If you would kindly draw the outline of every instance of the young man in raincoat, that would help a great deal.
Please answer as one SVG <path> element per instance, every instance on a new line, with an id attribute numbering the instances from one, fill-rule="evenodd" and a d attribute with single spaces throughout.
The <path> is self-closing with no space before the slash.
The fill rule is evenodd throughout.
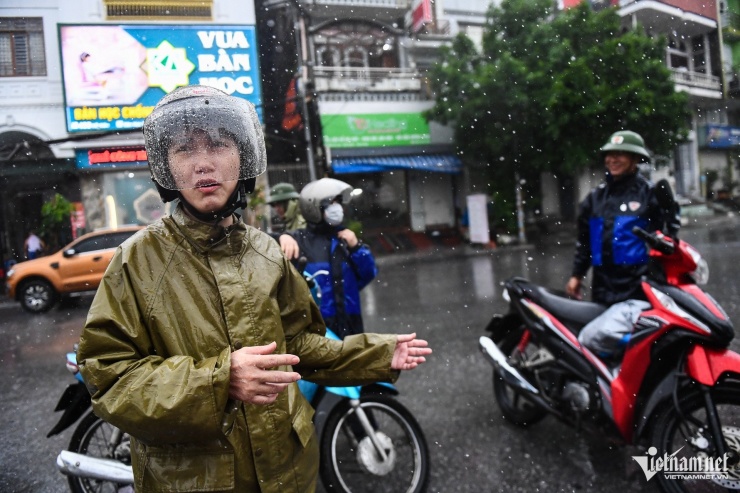
<path id="1" fill-rule="evenodd" d="M 294 383 L 301 378 L 333 385 L 358 385 L 380 380 L 395 381 L 399 370 L 416 368 L 432 350 L 413 334 L 399 335 L 362 334 L 337 343 L 324 337 L 325 325 L 304 281 L 270 236 L 244 224 L 234 212 L 246 204 L 246 194 L 253 189 L 255 177 L 265 170 L 266 162 L 263 134 L 253 105 L 205 86 L 189 86 L 175 90 L 161 100 L 143 124 L 151 174 L 164 201 L 180 199 L 175 211 L 129 239 L 117 250 L 93 301 L 79 346 L 78 360 L 97 415 L 131 435 L 132 461 L 136 492 L 184 491 L 263 492 L 277 493 L 314 491 L 318 468 L 318 447 L 312 420 L 313 411 Z"/>

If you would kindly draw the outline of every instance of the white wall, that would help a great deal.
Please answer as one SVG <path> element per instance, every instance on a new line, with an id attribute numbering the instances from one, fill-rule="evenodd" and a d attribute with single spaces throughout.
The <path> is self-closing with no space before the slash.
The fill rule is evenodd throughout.
<path id="1" fill-rule="evenodd" d="M 104 3 L 99 0 L 12 0 L 12 2 L 0 2 L 0 17 L 43 17 L 47 75 L 40 77 L 0 77 L 0 133 L 12 131 L 23 131 L 44 140 L 60 139 L 67 137 L 58 34 L 58 24 L 84 23 L 123 24 L 128 21 L 106 21 Z M 236 24 L 255 25 L 256 21 L 253 2 L 240 0 L 214 0 L 214 24 Z M 58 158 L 74 157 L 74 142 L 51 147 Z M 158 24 L 167 23 L 188 24 L 182 21 L 171 22 L 158 20 Z M 124 139 L 120 144 L 133 144 L 129 139 Z M 204 21 L 192 21 L 198 24 L 208 24 Z M 142 23 L 137 20 L 130 23 Z"/>
<path id="2" fill-rule="evenodd" d="M 38 77 L 0 77 L 0 133 L 11 131 L 25 132 L 45 140 L 66 137 L 59 57 L 57 29 L 58 15 L 57 0 L 31 0 L 23 1 L 17 0 L 11 3 L 0 3 L 0 17 L 39 17 L 43 18 L 44 41 L 47 75 Z"/>

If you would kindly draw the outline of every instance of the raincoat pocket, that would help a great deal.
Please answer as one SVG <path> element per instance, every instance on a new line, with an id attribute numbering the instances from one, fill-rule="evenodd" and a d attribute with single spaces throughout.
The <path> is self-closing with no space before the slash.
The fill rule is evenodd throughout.
<path id="1" fill-rule="evenodd" d="M 151 447 L 146 455 L 145 464 L 141 483 L 143 492 L 167 493 L 172 492 L 208 492 L 233 490 L 235 486 L 234 456 L 233 452 L 167 449 L 163 449 Z"/>
<path id="2" fill-rule="evenodd" d="M 229 436 L 233 430 L 234 425 L 240 406 L 239 401 L 229 400 L 226 410 L 223 417 L 222 424 L 222 432 L 225 436 Z"/>
<path id="3" fill-rule="evenodd" d="M 308 444 L 315 431 L 314 425 L 312 421 L 313 410 L 304 406 L 296 415 L 292 422 L 292 426 L 301 444 L 305 448 Z"/>

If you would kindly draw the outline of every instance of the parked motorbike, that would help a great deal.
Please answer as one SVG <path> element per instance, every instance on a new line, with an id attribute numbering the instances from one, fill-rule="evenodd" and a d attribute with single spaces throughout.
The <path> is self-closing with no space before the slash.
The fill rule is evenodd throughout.
<path id="1" fill-rule="evenodd" d="M 116 427 L 98 418 L 91 409 L 91 399 L 78 368 L 75 351 L 66 354 L 66 367 L 73 375 L 76 381 L 67 387 L 58 402 L 54 412 L 64 411 L 59 421 L 46 436 L 50 437 L 59 434 L 79 421 L 74 431 L 67 450 L 62 451 L 57 458 L 57 468 L 67 476 L 71 492 L 76 493 L 133 493 L 133 474 L 131 463 L 129 436 Z"/>
<path id="2" fill-rule="evenodd" d="M 563 293 L 545 288 L 518 277 L 506 280 L 503 296 L 510 306 L 508 314 L 496 314 L 485 329 L 491 334 L 480 338 L 479 347 L 493 367 L 493 392 L 503 416 L 516 425 L 531 426 L 550 414 L 579 428 L 614 435 L 626 443 L 648 446 L 646 455 L 634 457 L 649 480 L 655 475 L 662 490 L 668 492 L 702 492 L 740 490 L 740 355 L 727 349 L 734 336 L 733 326 L 727 315 L 711 296 L 697 286 L 707 280 L 708 268 L 698 252 L 686 242 L 636 228 L 632 231 L 648 244 L 652 261 L 661 267 L 642 280 L 642 287 L 651 307 L 639 315 L 620 361 L 603 360 L 578 342 L 577 336 L 582 327 L 608 308 L 599 304 L 571 299 Z M 702 469 L 706 474 L 690 474 L 710 462 L 719 470 Z"/>
<path id="3" fill-rule="evenodd" d="M 328 387 L 301 380 L 298 386 L 315 409 L 314 422 L 320 442 L 320 475 L 323 486 L 329 492 L 385 492 L 420 493 L 425 491 L 429 476 L 429 456 L 427 444 L 421 427 L 411 413 L 395 397 L 400 393 L 392 384 L 381 383 L 360 387 Z M 73 434 L 68 450 L 60 452 L 56 466 L 67 476 L 72 493 L 108 492 L 113 493 L 133 492 L 133 476 L 130 457 L 130 440 L 127 434 L 97 417 L 91 410 L 91 400 L 78 369 L 75 351 L 66 354 L 68 368 L 78 381 L 65 390 L 55 410 L 64 412 L 56 426 L 48 433 L 47 438 L 60 433 L 80 420 Z M 339 340 L 336 335 L 327 328 L 327 337 Z M 312 287 L 313 277 L 306 275 L 307 281 Z M 313 286 L 314 297 L 319 296 Z M 320 270 L 314 276 L 324 273 Z"/>

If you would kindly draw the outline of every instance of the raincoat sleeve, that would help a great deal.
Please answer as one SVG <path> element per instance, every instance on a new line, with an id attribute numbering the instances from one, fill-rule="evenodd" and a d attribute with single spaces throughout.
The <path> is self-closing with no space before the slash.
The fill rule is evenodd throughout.
<path id="1" fill-rule="evenodd" d="M 363 244 L 361 245 L 353 251 L 350 251 L 349 261 L 354 265 L 353 270 L 357 276 L 358 284 L 358 288 L 361 289 L 371 282 L 377 275 L 378 271 L 374 258 L 368 246 Z"/>
<path id="2" fill-rule="evenodd" d="M 396 344 L 396 335 L 368 333 L 350 336 L 341 341 L 332 340 L 325 337 L 325 324 L 303 278 L 286 260 L 286 273 L 279 287 L 278 298 L 280 303 L 282 324 L 286 339 L 286 348 L 288 353 L 298 355 L 301 361 L 295 369 L 306 379 L 319 384 L 339 386 L 362 385 L 380 381 L 396 381 L 400 372 L 390 369 L 392 359 Z"/>
<path id="3" fill-rule="evenodd" d="M 591 265 L 590 221 L 592 210 L 592 201 L 593 193 L 591 193 L 580 203 L 577 221 L 577 238 L 572 272 L 572 276 L 582 278 L 586 276 Z"/>
<path id="4" fill-rule="evenodd" d="M 135 281 L 124 266 L 120 247 L 112 260 L 93 301 L 81 338 L 78 353 L 81 372 L 92 398 L 93 409 L 98 416 L 123 430 L 144 443 L 160 445 L 164 444 L 210 442 L 223 438 L 222 423 L 227 402 L 230 366 L 230 351 L 228 347 L 215 356 L 199 361 L 187 356 L 176 356 L 165 358 L 155 353 L 149 331 L 143 323 L 147 316 L 142 312 L 134 290 Z"/>

